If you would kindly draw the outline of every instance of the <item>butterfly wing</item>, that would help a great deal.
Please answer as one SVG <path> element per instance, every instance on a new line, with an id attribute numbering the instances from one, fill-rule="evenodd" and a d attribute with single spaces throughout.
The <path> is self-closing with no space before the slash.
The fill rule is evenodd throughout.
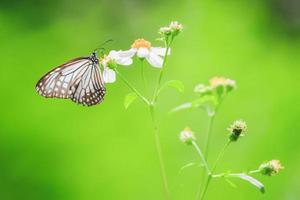
<path id="1" fill-rule="evenodd" d="M 62 65 L 55 68 L 49 72 L 39 80 L 36 86 L 36 89 L 39 94 L 47 98 L 62 98 L 64 99 L 69 98 L 76 103 L 85 105 L 89 106 L 94 105 L 99 103 L 103 100 L 105 93 L 105 88 L 102 76 L 97 62 L 93 62 L 90 57 L 81 57 L 72 60 Z"/>
<path id="2" fill-rule="evenodd" d="M 81 78 L 81 80 L 77 80 L 78 83 L 74 84 L 73 89 L 71 86 L 71 90 L 74 91 L 72 94 L 71 98 L 74 102 L 85 105 L 89 106 L 97 104 L 102 102 L 104 98 L 105 94 L 105 89 L 103 80 L 98 64 L 91 64 L 89 68 L 84 72 Z"/>

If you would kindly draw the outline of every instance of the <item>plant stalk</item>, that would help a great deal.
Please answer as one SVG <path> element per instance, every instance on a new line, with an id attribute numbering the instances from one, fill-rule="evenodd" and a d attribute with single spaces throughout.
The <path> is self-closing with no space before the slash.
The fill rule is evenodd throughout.
<path id="1" fill-rule="evenodd" d="M 142 95 L 135 87 L 131 85 L 125 77 L 116 69 L 114 69 L 114 70 L 126 85 L 135 93 L 136 93 L 136 94 L 145 104 L 150 105 L 150 104 L 149 100 Z"/>
<path id="2" fill-rule="evenodd" d="M 170 195 L 168 183 L 167 178 L 164 161 L 162 151 L 160 139 L 159 134 L 158 126 L 155 115 L 154 111 L 154 107 L 153 105 L 149 105 L 149 109 L 153 125 L 154 131 L 155 143 L 156 149 L 158 156 L 160 165 L 160 169 L 163 182 L 164 189 L 165 199 L 168 200 L 170 199 Z"/>
<path id="3" fill-rule="evenodd" d="M 202 161 L 202 163 L 203 163 L 208 175 L 212 173 L 211 172 L 208 165 L 206 160 L 201 150 L 195 141 L 192 141 L 192 144 L 196 150 L 200 157 Z"/>
<path id="4" fill-rule="evenodd" d="M 200 199 L 201 200 L 203 200 L 207 191 L 208 187 L 212 177 L 213 177 L 212 175 L 214 172 L 219 162 L 223 156 L 227 148 L 231 142 L 229 139 L 228 141 L 224 146 L 220 152 L 211 170 L 211 174 L 208 175 L 207 179 L 201 194 Z"/>

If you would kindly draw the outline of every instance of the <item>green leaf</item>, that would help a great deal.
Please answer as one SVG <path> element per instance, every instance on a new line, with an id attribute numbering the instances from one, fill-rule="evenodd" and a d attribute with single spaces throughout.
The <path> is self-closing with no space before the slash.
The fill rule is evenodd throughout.
<path id="1" fill-rule="evenodd" d="M 183 92 L 184 90 L 184 86 L 182 82 L 178 80 L 172 80 L 165 82 L 163 86 L 160 88 L 158 93 L 159 93 L 163 90 L 168 87 L 172 87 L 179 91 L 179 92 Z"/>
<path id="2" fill-rule="evenodd" d="M 262 193 L 266 192 L 265 191 L 264 185 L 261 182 L 254 178 L 250 176 L 243 173 L 239 173 L 237 174 L 229 174 L 228 177 L 234 177 L 239 178 L 245 180 L 253 185 L 258 188 L 261 192 Z"/>
<path id="3" fill-rule="evenodd" d="M 130 93 L 125 96 L 124 105 L 125 109 L 126 109 L 134 102 L 137 97 L 137 94 L 135 93 Z"/>
<path id="4" fill-rule="evenodd" d="M 171 113 L 178 112 L 179 111 L 188 109 L 193 107 L 193 103 L 191 102 L 187 102 L 185 103 L 184 103 L 174 108 L 169 112 Z"/>

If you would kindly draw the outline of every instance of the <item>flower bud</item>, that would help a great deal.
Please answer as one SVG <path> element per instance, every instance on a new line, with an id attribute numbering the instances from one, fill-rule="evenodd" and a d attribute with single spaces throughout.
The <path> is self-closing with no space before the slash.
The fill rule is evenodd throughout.
<path id="1" fill-rule="evenodd" d="M 269 161 L 260 165 L 259 169 L 260 171 L 263 175 L 272 176 L 276 175 L 281 170 L 285 168 L 281 165 L 281 164 L 279 160 L 272 160 L 270 161 Z"/>
<path id="2" fill-rule="evenodd" d="M 218 95 L 221 96 L 226 92 L 226 93 L 231 91 L 232 90 L 236 88 L 236 84 L 235 81 L 227 78 L 221 77 L 212 77 L 214 78 L 210 79 L 210 86 L 214 89 L 215 89 Z"/>
<path id="3" fill-rule="evenodd" d="M 182 131 L 180 132 L 179 139 L 184 143 L 188 145 L 191 145 L 193 141 L 197 140 L 196 139 L 194 135 L 194 134 L 189 127 L 187 127 Z"/>
<path id="4" fill-rule="evenodd" d="M 247 126 L 245 122 L 241 120 L 237 120 L 227 129 L 231 132 L 230 133 L 229 137 L 230 141 L 237 141 L 237 140 L 240 136 L 244 136 L 245 131 L 246 133 L 247 127 Z"/>
<path id="5" fill-rule="evenodd" d="M 170 27 L 161 27 L 159 30 L 159 34 L 166 36 L 172 35 L 171 34 L 172 31 Z"/>
<path id="6" fill-rule="evenodd" d="M 170 36 L 173 38 L 179 34 L 183 29 L 182 24 L 180 24 L 180 23 L 176 21 L 172 21 L 169 26 L 162 27 L 160 28 L 158 33 L 163 36 L 165 37 L 163 38 L 168 38 Z"/>
<path id="7" fill-rule="evenodd" d="M 177 36 L 181 31 L 182 33 L 183 28 L 182 24 L 181 24 L 177 21 L 172 21 L 169 26 L 169 27 L 171 30 L 173 34 L 173 36 Z"/>
<path id="8" fill-rule="evenodd" d="M 211 94 L 212 92 L 212 88 L 210 86 L 206 86 L 203 84 L 199 84 L 195 86 L 194 91 L 194 92 L 199 94 L 200 96 L 207 95 Z"/>

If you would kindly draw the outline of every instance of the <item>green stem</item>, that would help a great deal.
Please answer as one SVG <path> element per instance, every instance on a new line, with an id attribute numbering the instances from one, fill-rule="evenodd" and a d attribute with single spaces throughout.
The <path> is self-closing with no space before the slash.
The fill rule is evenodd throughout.
<path id="1" fill-rule="evenodd" d="M 209 120 L 208 124 L 207 137 L 206 137 L 204 153 L 207 160 L 208 160 L 210 141 L 212 136 L 212 128 L 214 123 L 215 117 L 222 103 L 223 99 L 219 99 L 219 102 L 212 113 L 209 114 Z"/>
<path id="2" fill-rule="evenodd" d="M 248 174 L 252 174 L 259 173 L 262 171 L 259 169 L 255 169 L 257 170 L 252 170 L 248 172 Z"/>
<path id="3" fill-rule="evenodd" d="M 216 174 L 212 175 L 212 178 L 215 178 L 226 177 L 226 174 L 224 173 L 219 173 L 221 174 Z"/>
<path id="4" fill-rule="evenodd" d="M 213 113 L 209 113 L 209 119 L 208 123 L 207 134 L 205 142 L 204 155 L 207 161 L 208 159 L 210 143 L 212 135 L 212 130 L 215 118 L 216 115 L 219 109 L 222 102 L 222 99 L 219 99 L 219 103 L 218 104 L 212 112 Z M 201 193 L 202 185 L 200 182 L 198 191 L 195 199 L 199 199 Z M 204 172 L 203 172 L 200 178 L 202 180 L 204 176 Z"/>
<path id="5" fill-rule="evenodd" d="M 195 141 L 192 141 L 192 144 L 196 150 L 200 157 L 202 161 L 202 163 L 203 163 L 208 175 L 212 173 L 211 172 L 209 168 L 206 160 L 201 150 Z"/>
<path id="6" fill-rule="evenodd" d="M 166 49 L 163 62 L 160 72 L 156 86 L 154 92 L 152 100 L 152 102 L 154 105 L 156 101 L 157 101 L 159 89 L 161 84 L 162 79 L 164 70 L 167 60 L 167 56 L 169 52 L 171 44 L 171 41 L 169 44 L 167 41 L 166 48 Z"/>
<path id="7" fill-rule="evenodd" d="M 201 194 L 200 199 L 201 200 L 203 200 L 207 191 L 209 183 L 210 183 L 212 176 L 213 175 L 209 174 L 205 183 L 204 188 Z"/>
<path id="8" fill-rule="evenodd" d="M 215 113 L 210 116 L 209 117 L 208 127 L 207 131 L 207 135 L 205 143 L 204 154 L 206 159 L 208 159 L 209 144 L 210 144 L 212 129 L 215 117 Z"/>
<path id="9" fill-rule="evenodd" d="M 162 67 L 160 71 L 159 77 L 154 91 L 152 100 L 150 104 L 149 103 L 149 108 L 153 124 L 154 128 L 154 132 L 155 138 L 156 148 L 158 155 L 160 164 L 160 168 L 163 181 L 165 195 L 166 199 L 170 199 L 170 195 L 167 178 L 166 173 L 163 156 L 162 154 L 160 138 L 159 139 L 159 134 L 157 122 L 155 116 L 154 110 L 158 94 L 162 78 L 163 74 L 163 71 L 165 67 L 167 59 L 167 57 L 170 47 L 170 43 L 167 42 L 166 45 L 166 51 L 165 53 L 163 62 Z"/>
<path id="10" fill-rule="evenodd" d="M 150 104 L 149 100 L 142 95 L 135 87 L 131 85 L 123 75 L 116 69 L 114 69 L 114 70 L 122 80 L 131 90 L 137 94 L 137 95 L 145 104 L 150 105 Z"/>
<path id="11" fill-rule="evenodd" d="M 168 185 L 166 173 L 164 162 L 162 154 L 161 146 L 158 131 L 158 127 L 154 112 L 154 106 L 150 103 L 148 99 L 143 96 L 135 87 L 131 85 L 125 77 L 116 69 L 114 69 L 114 70 L 122 80 L 133 92 L 137 94 L 137 95 L 143 102 L 149 106 L 149 109 L 151 116 L 154 128 L 154 132 L 156 148 L 158 154 L 160 166 L 161 173 L 163 181 L 165 195 L 167 200 L 171 199 L 170 198 L 169 188 Z"/>
<path id="12" fill-rule="evenodd" d="M 212 177 L 213 177 L 212 175 L 214 172 L 217 166 L 217 165 L 223 156 L 225 152 L 225 151 L 231 142 L 229 139 L 228 141 L 224 146 L 220 152 L 215 162 L 215 163 L 212 168 L 211 172 L 212 173 L 208 175 L 207 179 L 202 192 L 200 198 L 200 200 L 203 200 L 207 191 L 208 187 Z"/>
<path id="13" fill-rule="evenodd" d="M 147 84 L 144 72 L 144 59 L 140 59 L 141 63 L 141 74 L 143 83 L 145 88 L 147 88 Z"/>
<path id="14" fill-rule="evenodd" d="M 225 145 L 224 145 L 217 158 L 212 168 L 212 174 L 214 172 L 219 162 L 224 155 L 225 152 L 227 148 L 231 142 L 231 140 L 228 140 Z"/>
<path id="15" fill-rule="evenodd" d="M 205 144 L 204 152 L 204 156 L 206 159 L 207 161 L 208 157 L 208 153 L 211 136 L 213 134 L 211 134 L 214 121 L 215 117 L 215 113 L 214 113 L 210 115 L 209 114 L 209 119 L 208 123 L 207 134 Z M 202 183 L 200 182 L 198 191 L 196 197 L 196 199 L 199 199 L 201 192 L 202 187 Z M 203 171 L 203 173 L 201 175 L 200 180 L 204 179 L 205 175 L 205 171 Z"/>
<path id="16" fill-rule="evenodd" d="M 254 170 L 251 170 L 245 173 L 246 172 L 234 173 L 229 173 L 231 174 L 226 173 L 214 174 L 213 173 L 212 178 L 229 177 L 236 174 L 251 174 L 260 173 L 260 170 L 258 169 Z"/>
<path id="17" fill-rule="evenodd" d="M 170 195 L 168 183 L 167 178 L 164 161 L 161 146 L 161 142 L 160 142 L 158 126 L 154 111 L 154 107 L 153 105 L 149 105 L 149 110 L 151 115 L 152 123 L 153 123 L 155 140 L 156 150 L 158 154 L 160 166 L 161 175 L 163 180 L 163 184 L 164 188 L 165 198 L 168 200 L 170 199 Z"/>

